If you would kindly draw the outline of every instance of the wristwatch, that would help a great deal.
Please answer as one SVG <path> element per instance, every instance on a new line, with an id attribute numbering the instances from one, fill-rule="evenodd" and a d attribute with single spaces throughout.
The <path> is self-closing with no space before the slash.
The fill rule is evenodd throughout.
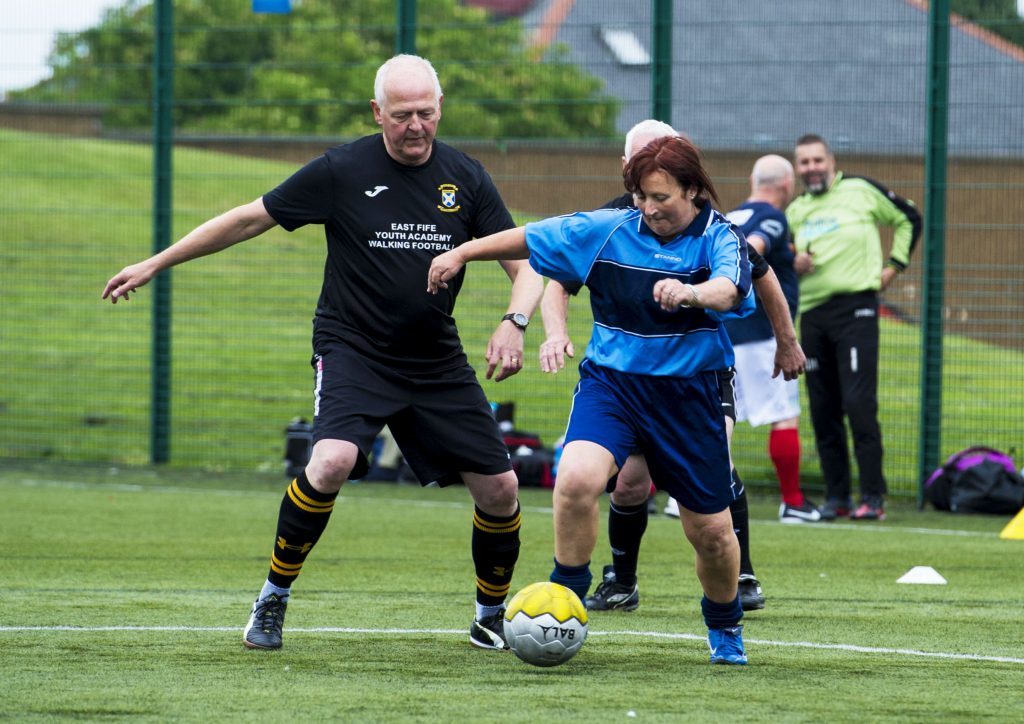
<path id="1" fill-rule="evenodd" d="M 502 316 L 502 321 L 511 321 L 518 329 L 525 331 L 529 323 L 529 317 L 521 313 L 509 313 Z"/>

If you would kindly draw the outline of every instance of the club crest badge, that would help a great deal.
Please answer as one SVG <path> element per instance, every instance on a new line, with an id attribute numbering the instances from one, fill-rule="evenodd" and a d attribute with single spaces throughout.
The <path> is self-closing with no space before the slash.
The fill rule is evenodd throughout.
<path id="1" fill-rule="evenodd" d="M 439 185 L 440 199 L 441 203 L 437 206 L 438 210 L 445 213 L 454 213 L 459 211 L 461 207 L 457 198 L 458 187 L 453 184 L 447 183 Z"/>

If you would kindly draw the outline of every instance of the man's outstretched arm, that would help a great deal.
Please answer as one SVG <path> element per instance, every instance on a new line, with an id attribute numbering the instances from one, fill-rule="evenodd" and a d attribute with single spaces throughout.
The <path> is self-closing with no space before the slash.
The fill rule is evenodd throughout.
<path id="1" fill-rule="evenodd" d="M 260 198 L 250 203 L 235 208 L 202 224 L 171 246 L 143 261 L 126 267 L 108 281 L 102 293 L 101 299 L 110 298 L 114 304 L 121 298 L 129 301 L 129 294 L 146 284 L 160 271 L 196 258 L 212 254 L 261 234 L 276 225 Z"/>

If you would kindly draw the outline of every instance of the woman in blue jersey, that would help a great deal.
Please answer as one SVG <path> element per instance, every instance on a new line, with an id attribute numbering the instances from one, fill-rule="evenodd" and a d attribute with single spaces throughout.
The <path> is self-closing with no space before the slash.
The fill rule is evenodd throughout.
<path id="1" fill-rule="evenodd" d="M 684 532 L 696 552 L 696 570 L 704 592 L 702 606 L 713 663 L 746 664 L 740 624 L 742 611 L 737 595 L 739 551 L 728 508 L 732 494 L 728 448 L 716 371 L 733 364 L 733 351 L 721 320 L 747 314 L 754 308 L 745 240 L 710 204 L 718 198 L 697 149 L 688 139 L 670 137 L 655 140 L 634 155 L 623 171 L 625 188 L 634 194 L 636 210 L 604 210 L 560 216 L 471 241 L 434 259 L 428 275 L 428 291 L 435 294 L 471 260 L 528 258 L 534 270 L 557 281 L 583 283 L 589 288 L 594 324 L 573 401 L 554 493 L 555 565 L 550 580 L 569 587 L 584 599 L 592 581 L 588 563 L 597 540 L 599 500 L 606 483 L 635 451 L 645 454 L 654 483 L 679 501 Z"/>

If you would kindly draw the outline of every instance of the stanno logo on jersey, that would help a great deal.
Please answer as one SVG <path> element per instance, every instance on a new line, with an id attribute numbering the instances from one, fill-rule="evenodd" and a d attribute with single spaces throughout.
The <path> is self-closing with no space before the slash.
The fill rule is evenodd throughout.
<path id="1" fill-rule="evenodd" d="M 372 198 L 376 196 L 383 191 L 389 190 L 389 187 L 385 185 L 378 185 L 373 189 L 364 191 L 364 194 L 368 197 Z"/>
<path id="2" fill-rule="evenodd" d="M 438 210 L 447 213 L 451 213 L 458 212 L 461 207 L 457 199 L 456 195 L 459 189 L 456 185 L 448 183 L 439 185 L 438 189 L 441 195 L 440 198 L 441 203 L 437 206 Z"/>

